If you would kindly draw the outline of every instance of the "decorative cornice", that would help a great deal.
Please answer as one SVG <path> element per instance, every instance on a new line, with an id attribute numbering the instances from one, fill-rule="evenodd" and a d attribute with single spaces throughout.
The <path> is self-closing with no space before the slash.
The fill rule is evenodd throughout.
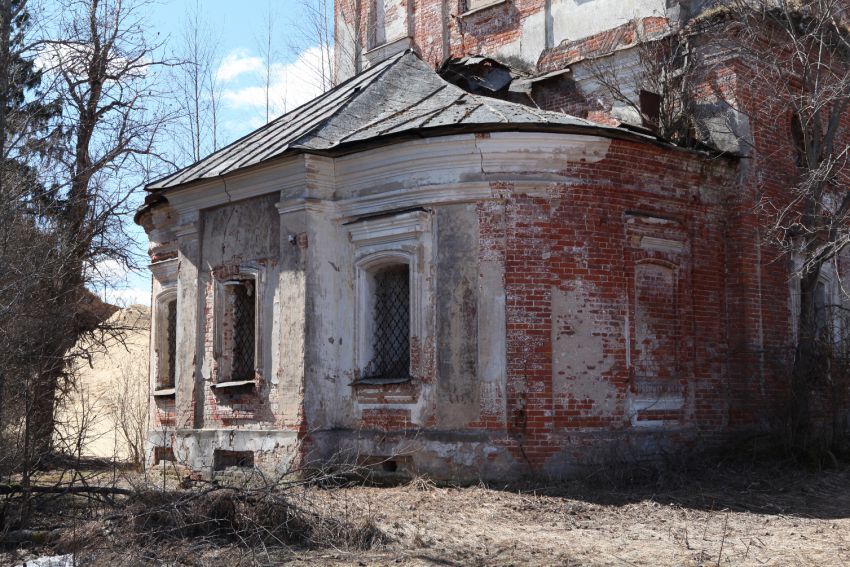
<path id="1" fill-rule="evenodd" d="M 277 203 L 275 205 L 280 215 L 299 212 L 327 213 L 336 216 L 338 209 L 337 203 L 329 200 L 299 198 Z"/>
<path id="2" fill-rule="evenodd" d="M 273 163 L 255 167 L 225 178 L 218 178 L 184 188 L 170 190 L 167 194 L 168 202 L 182 215 L 188 212 L 201 210 L 240 200 L 278 192 L 282 194 L 303 194 L 306 178 L 305 155 L 298 155 Z"/>
<path id="3" fill-rule="evenodd" d="M 607 157 L 611 139 L 595 136 L 539 132 L 494 132 L 482 137 L 470 133 L 414 140 L 334 158 L 305 154 L 296 156 L 231 176 L 168 192 L 168 200 L 182 218 L 202 210 L 240 200 L 280 192 L 281 199 L 277 206 L 280 215 L 302 210 L 333 214 L 342 218 L 363 215 L 388 209 L 412 207 L 432 203 L 475 201 L 494 197 L 489 185 L 490 180 L 507 181 L 531 191 L 539 191 L 548 185 L 570 181 L 564 173 L 566 163 L 579 162 L 592 163 Z"/>
<path id="4" fill-rule="evenodd" d="M 176 279 L 177 272 L 179 264 L 177 257 L 150 263 L 148 267 L 155 279 L 162 283 L 171 280 Z"/>
<path id="5" fill-rule="evenodd" d="M 480 181 L 439 185 L 423 186 L 413 189 L 402 189 L 340 201 L 336 203 L 338 215 L 342 218 L 356 217 L 389 210 L 399 210 L 424 205 L 466 202 L 473 202 L 492 198 L 493 194 L 488 182 Z"/>
<path id="6" fill-rule="evenodd" d="M 174 234 L 179 238 L 184 238 L 194 236 L 196 236 L 199 230 L 199 222 L 197 221 L 179 225 L 174 229 Z"/>
<path id="7" fill-rule="evenodd" d="M 432 213 L 426 211 L 411 211 L 409 212 L 356 221 L 349 226 L 349 233 L 352 242 L 358 245 L 404 241 L 418 238 L 419 234 L 429 231 Z"/>

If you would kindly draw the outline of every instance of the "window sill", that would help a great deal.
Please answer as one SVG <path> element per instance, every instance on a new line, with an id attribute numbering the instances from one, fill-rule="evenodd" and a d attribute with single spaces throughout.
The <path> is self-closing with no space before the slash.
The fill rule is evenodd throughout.
<path id="1" fill-rule="evenodd" d="M 385 385 L 389 385 L 407 383 L 412 381 L 412 377 L 400 377 L 392 378 L 380 377 L 364 378 L 353 381 L 350 385 L 353 386 L 364 386 Z"/>
<path id="2" fill-rule="evenodd" d="M 170 388 L 165 388 L 157 389 L 153 391 L 153 397 L 167 398 L 176 397 L 176 390 L 175 386 Z"/>
<path id="3" fill-rule="evenodd" d="M 240 381 L 230 381 L 215 383 L 210 386 L 214 389 L 221 389 L 236 388 L 248 386 L 254 387 L 256 384 L 256 380 L 242 380 Z"/>
<path id="4" fill-rule="evenodd" d="M 488 3 L 487 4 L 470 9 L 464 12 L 459 15 L 460 18 L 464 18 L 475 14 L 493 7 L 508 3 L 508 0 L 496 0 L 496 1 Z"/>

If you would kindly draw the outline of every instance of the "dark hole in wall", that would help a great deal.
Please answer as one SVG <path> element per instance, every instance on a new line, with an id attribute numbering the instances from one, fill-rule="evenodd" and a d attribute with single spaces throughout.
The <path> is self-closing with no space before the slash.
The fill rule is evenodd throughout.
<path id="1" fill-rule="evenodd" d="M 233 343 L 231 380 L 250 380 L 254 378 L 255 370 L 255 311 L 254 282 L 250 280 L 243 280 L 240 284 L 230 286 L 230 291 L 232 295 L 233 323 L 233 332 L 234 336 Z"/>
<path id="2" fill-rule="evenodd" d="M 167 461 L 172 462 L 176 461 L 172 447 L 154 447 L 154 465 L 158 464 L 163 461 Z"/>
<path id="3" fill-rule="evenodd" d="M 249 468 L 253 468 L 254 464 L 254 455 L 252 451 L 242 451 L 214 450 L 214 470 L 218 471 L 226 469 L 230 467 Z"/>
<path id="4" fill-rule="evenodd" d="M 643 126 L 657 132 L 659 127 L 661 110 L 662 98 L 659 94 L 645 90 L 641 90 L 639 94 L 639 100 L 642 122 Z"/>
<path id="5" fill-rule="evenodd" d="M 164 383 L 162 385 L 163 388 L 174 388 L 176 383 L 176 339 L 177 313 L 176 300 L 168 301 L 167 308 L 167 324 L 166 328 L 167 336 L 167 372 Z"/>
<path id="6" fill-rule="evenodd" d="M 358 459 L 358 465 L 363 467 L 374 473 L 410 473 L 413 468 L 413 462 L 411 456 L 384 456 L 370 455 L 368 456 L 363 456 Z"/>

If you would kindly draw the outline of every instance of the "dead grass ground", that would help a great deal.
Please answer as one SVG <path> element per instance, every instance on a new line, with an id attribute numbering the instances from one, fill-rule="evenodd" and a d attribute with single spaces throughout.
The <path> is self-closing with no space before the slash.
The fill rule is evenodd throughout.
<path id="1" fill-rule="evenodd" d="M 728 465 L 696 475 L 625 489 L 612 489 L 602 481 L 504 487 L 438 487 L 422 479 L 400 487 L 303 488 L 293 495 L 302 506 L 344 519 L 372 521 L 386 536 L 385 543 L 364 551 L 317 546 L 297 548 L 247 547 L 213 541 L 167 541 L 142 547 L 122 537 L 119 529 L 110 537 L 93 538 L 78 554 L 79 565 L 300 565 L 431 565 L 744 566 L 799 566 L 850 565 L 850 466 L 817 473 L 779 466 L 747 467 Z M 17 550 L 0 557 L 0 563 L 15 565 L 26 556 L 62 552 L 54 548 Z"/>

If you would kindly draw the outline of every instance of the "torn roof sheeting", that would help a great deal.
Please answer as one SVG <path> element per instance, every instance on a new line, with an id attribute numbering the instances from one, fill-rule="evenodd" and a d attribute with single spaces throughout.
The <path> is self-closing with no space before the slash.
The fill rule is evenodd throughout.
<path id="1" fill-rule="evenodd" d="M 493 59 L 481 56 L 469 56 L 457 59 L 449 59 L 445 61 L 437 72 L 443 78 L 469 92 L 487 95 L 500 92 L 508 86 L 520 73 Z"/>
<path id="2" fill-rule="evenodd" d="M 592 122 L 556 112 L 546 111 L 470 93 L 445 81 L 413 52 L 407 51 L 394 56 L 195 163 L 148 184 L 147 190 L 162 190 L 195 181 L 223 176 L 241 169 L 293 152 L 326 152 L 390 135 L 409 133 L 423 134 L 429 130 L 462 127 L 466 130 L 474 130 L 476 126 L 484 128 L 537 127 L 572 127 L 606 129 Z"/>

